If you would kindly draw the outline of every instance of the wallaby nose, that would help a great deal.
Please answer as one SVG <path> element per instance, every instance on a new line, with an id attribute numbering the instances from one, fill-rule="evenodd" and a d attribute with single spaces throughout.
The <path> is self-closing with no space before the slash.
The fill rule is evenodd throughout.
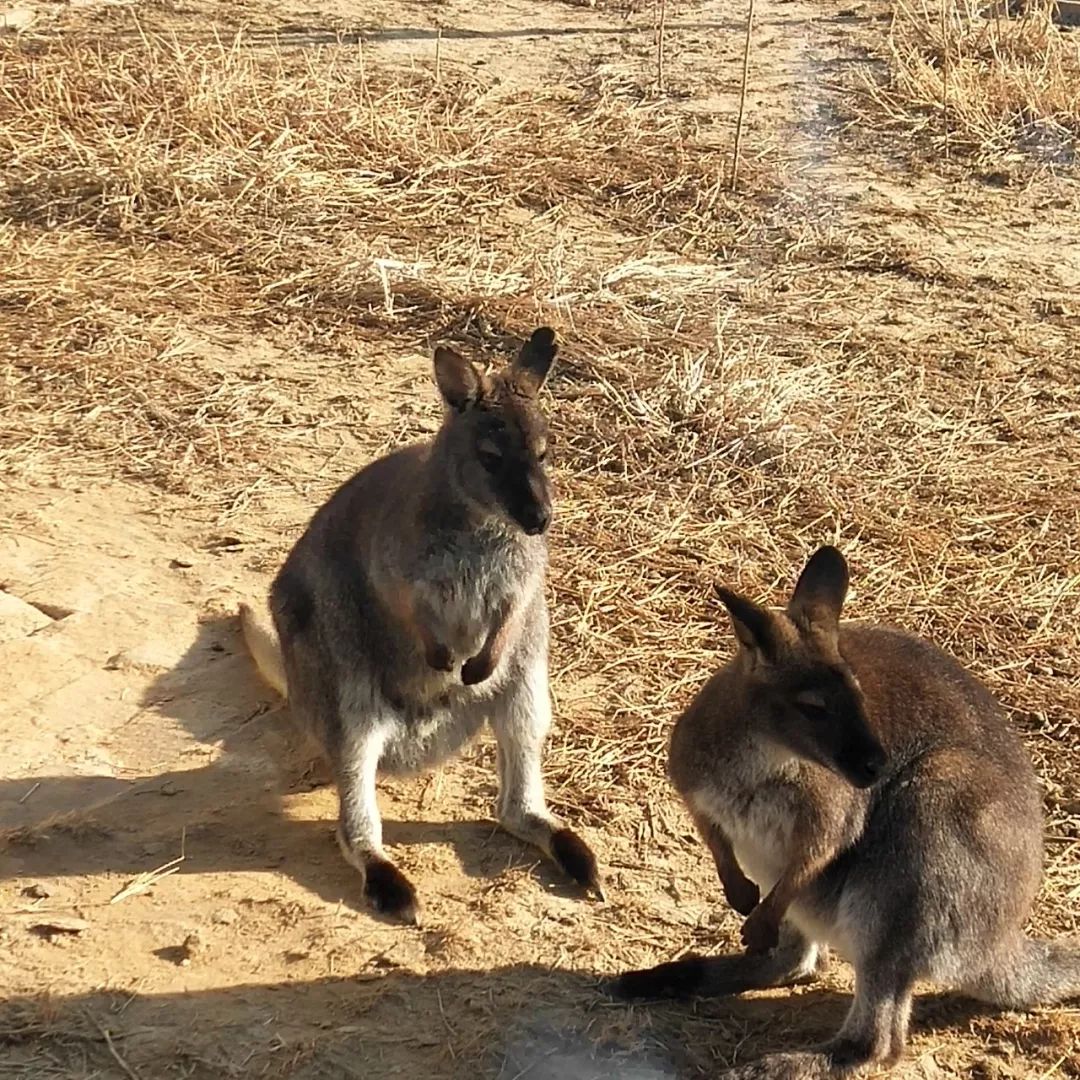
<path id="1" fill-rule="evenodd" d="M 849 778 L 856 787 L 865 788 L 872 786 L 883 774 L 888 763 L 888 758 L 884 750 L 879 747 L 875 747 L 863 755 L 849 769 Z"/>
<path id="2" fill-rule="evenodd" d="M 550 510 L 542 507 L 536 507 L 526 514 L 522 526 L 527 535 L 533 536 L 543 534 L 550 524 L 551 516 Z"/>

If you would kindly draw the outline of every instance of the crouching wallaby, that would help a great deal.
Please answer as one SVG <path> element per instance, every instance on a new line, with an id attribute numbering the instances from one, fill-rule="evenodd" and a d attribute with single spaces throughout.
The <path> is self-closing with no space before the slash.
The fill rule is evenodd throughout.
<path id="1" fill-rule="evenodd" d="M 855 999 L 836 1037 L 812 1055 L 776 1055 L 748 1068 L 753 1076 L 826 1075 L 836 1067 L 897 1060 L 905 1048 L 914 981 L 925 978 L 996 1006 L 1021 1009 L 1080 995 L 1080 943 L 1033 941 L 1022 934 L 1043 869 L 1041 797 L 1029 758 L 998 703 L 976 679 L 927 641 L 893 629 L 839 621 L 848 586 L 848 567 L 837 549 L 825 546 L 810 559 L 784 612 L 774 612 L 720 587 L 740 647 L 735 658 L 711 678 L 676 724 L 670 745 L 669 773 L 713 856 L 726 898 L 742 916 L 745 955 L 688 959 L 620 976 L 612 990 L 621 997 L 720 994 L 791 984 L 811 978 L 829 945 L 855 966 Z M 811 1059 L 792 1071 L 788 1058 Z"/>
<path id="2" fill-rule="evenodd" d="M 499 773 L 498 819 L 507 831 L 541 849 L 579 884 L 600 893 L 596 860 L 586 844 L 547 810 L 541 774 L 542 751 L 551 718 L 547 663 L 549 626 L 544 591 L 551 498 L 545 470 L 546 426 L 536 400 L 557 354 L 554 331 L 537 329 L 511 365 L 491 378 L 449 348 L 435 350 L 435 379 L 446 406 L 445 420 L 433 441 L 397 451 L 370 464 L 341 487 L 314 517 L 271 586 L 270 609 L 276 634 L 262 627 L 246 604 L 240 612 L 245 636 L 264 677 L 288 697 L 293 712 L 318 740 L 332 769 L 341 802 L 337 837 L 345 858 L 360 871 L 365 895 L 376 911 L 417 923 L 419 906 L 414 887 L 383 853 L 375 784 L 378 772 L 399 774 L 438 764 L 456 752 L 489 721 L 495 732 Z"/>

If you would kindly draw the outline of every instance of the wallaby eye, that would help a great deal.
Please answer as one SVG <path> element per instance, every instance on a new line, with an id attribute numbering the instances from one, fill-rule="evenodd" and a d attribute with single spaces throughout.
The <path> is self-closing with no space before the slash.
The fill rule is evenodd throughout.
<path id="1" fill-rule="evenodd" d="M 828 714 L 828 709 L 824 694 L 815 690 L 807 690 L 795 694 L 794 702 L 799 711 L 809 718 L 817 720 L 825 718 Z"/>
<path id="2" fill-rule="evenodd" d="M 502 466 L 503 454 L 498 445 L 492 439 L 483 439 L 477 445 L 477 455 L 482 466 L 489 472 L 497 471 Z"/>

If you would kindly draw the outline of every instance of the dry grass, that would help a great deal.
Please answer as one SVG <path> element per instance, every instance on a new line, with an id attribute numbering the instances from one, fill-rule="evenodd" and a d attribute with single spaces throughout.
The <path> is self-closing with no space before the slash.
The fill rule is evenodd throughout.
<path id="1" fill-rule="evenodd" d="M 1054 0 L 1038 0 L 1025 4 L 1022 17 L 1006 17 L 1004 4 L 980 0 L 896 1 L 887 44 L 888 73 L 884 82 L 868 80 L 869 91 L 890 127 L 918 137 L 916 142 L 938 154 L 958 153 L 984 164 L 1033 161 L 1051 167 L 1075 166 L 1080 145 L 1080 37 L 1057 28 L 1053 21 Z"/>
<path id="2" fill-rule="evenodd" d="M 1075 932 L 1080 836 L 1076 702 L 1080 691 L 1080 431 L 1068 318 L 1033 320 L 1027 279 L 980 286 L 949 273 L 913 273 L 932 261 L 927 251 L 901 251 L 868 220 L 848 217 L 836 231 L 798 219 L 792 192 L 772 210 L 760 196 L 778 188 L 775 150 L 753 130 L 743 198 L 725 193 L 732 129 L 704 123 L 627 83 L 589 79 L 565 88 L 502 89 L 450 67 L 381 70 L 356 48 L 248 50 L 242 42 L 185 45 L 150 35 L 130 43 L 0 41 L 0 242 L 0 340 L 4 341 L 0 466 L 24 476 L 130 474 L 225 505 L 264 474 L 271 450 L 285 474 L 314 443 L 344 384 L 362 397 L 371 375 L 343 358 L 362 345 L 402 356 L 436 333 L 494 353 L 542 320 L 558 327 L 567 349 L 551 398 L 561 506 L 553 547 L 554 693 L 568 704 L 548 763 L 554 801 L 600 829 L 640 839 L 670 797 L 661 764 L 672 717 L 730 646 L 707 597 L 716 576 L 757 597 L 780 597 L 813 545 L 839 539 L 854 564 L 852 613 L 924 631 L 973 666 L 1014 709 L 1049 787 L 1050 863 L 1039 929 Z M 209 365 L 189 340 L 221 325 L 307 349 L 329 359 L 302 402 L 247 367 Z M 916 39 L 899 17 L 892 33 L 899 73 L 882 95 L 896 121 L 937 124 L 931 73 L 915 80 Z M 1003 131 L 1008 109 L 984 130 L 990 96 L 955 114 L 952 145 L 984 152 Z M 648 918 L 602 945 L 605 959 L 620 965 L 646 959 L 658 937 Z M 389 443 L 414 436 L 435 417 L 434 394 L 425 415 L 379 433 Z M 684 1012 L 671 1021 L 691 1043 L 717 1022 Z M 303 512 L 349 470 L 341 459 L 306 498 Z M 891 331 L 898 312 L 924 325 L 922 336 Z M 271 515 L 256 497 L 243 513 Z"/>
<path id="3" fill-rule="evenodd" d="M 590 293 L 621 294 L 642 273 L 665 277 L 656 259 L 600 279 L 578 253 L 538 242 L 538 234 L 571 226 L 582 203 L 596 214 L 595 230 L 608 224 L 652 235 L 656 247 L 725 249 L 753 225 L 724 212 L 722 154 L 696 123 L 625 95 L 625 87 L 596 81 L 572 90 L 504 95 L 468 74 L 420 69 L 401 75 L 370 68 L 359 48 L 253 52 L 241 43 L 182 46 L 172 39 L 146 36 L 125 48 L 109 43 L 4 43 L 0 61 L 0 155 L 3 165 L 4 266 L 0 269 L 0 313 L 6 313 L 3 457 L 9 469 L 47 451 L 76 450 L 87 457 L 188 488 L 201 471 L 239 468 L 262 455 L 253 429 L 280 420 L 261 385 L 234 373 L 194 372 L 183 360 L 190 327 L 241 319 L 260 327 L 299 318 L 309 327 L 352 323 L 387 331 L 467 322 L 480 303 L 497 298 L 509 313 L 546 304 L 564 307 Z M 684 292 L 703 284 L 700 272 L 681 285 Z M 26 408 L 31 397 L 41 406 L 32 418 Z"/>

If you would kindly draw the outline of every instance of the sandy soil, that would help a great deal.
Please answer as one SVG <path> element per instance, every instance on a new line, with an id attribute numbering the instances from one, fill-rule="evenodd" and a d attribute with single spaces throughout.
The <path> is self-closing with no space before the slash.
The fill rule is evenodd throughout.
<path id="1" fill-rule="evenodd" d="M 626 1009 L 597 994 L 597 977 L 688 949 L 724 948 L 737 928 L 684 816 L 663 785 L 626 793 L 618 813 L 593 808 L 566 767 L 583 718 L 606 710 L 615 675 L 571 673 L 572 628 L 556 614 L 558 722 L 549 769 L 551 799 L 593 843 L 610 874 L 608 903 L 586 902 L 490 820 L 495 763 L 487 740 L 439 774 L 383 787 L 387 845 L 423 893 L 427 922 L 417 931 L 380 922 L 358 903 L 355 878 L 332 842 L 335 797 L 304 764 L 283 708 L 256 678 L 234 623 L 237 601 L 259 595 L 288 545 L 332 486 L 385 447 L 432 430 L 436 413 L 425 344 L 369 335 L 356 356 L 326 355 L 315 336 L 188 323 L 180 358 L 193 369 L 256 382 L 294 422 L 275 428 L 263 478 L 244 476 L 207 499 L 134 479 L 100 461 L 43 447 L 40 471 L 6 475 L 0 515 L 0 761 L 0 826 L 7 835 L 0 878 L 0 982 L 8 999 L 0 1019 L 0 1077 L 405 1077 L 655 1080 L 703 1075 L 769 1048 L 799 1046 L 826 1035 L 843 1014 L 851 977 L 841 964 L 820 987 L 744 1000 Z M 866 348 L 934 349 L 941 326 L 1010 316 L 1010 275 L 1022 275 L 1054 318 L 1038 323 L 1048 351 L 1073 364 L 1080 287 L 1080 217 L 1034 190 L 1009 193 L 894 170 L 883 151 L 843 139 L 831 116 L 834 73 L 866 61 L 859 42 L 882 26 L 875 9 L 795 0 L 761 2 L 750 101 L 755 130 L 776 130 L 789 169 L 781 201 L 791 229 L 813 232 L 827 274 L 829 236 L 864 244 L 868 261 L 848 282 L 860 297 L 857 320 L 829 332 L 861 335 Z M 247 25 L 289 47 L 336 46 L 338 29 L 361 33 L 370 56 L 407 67 L 434 54 L 508 83 L 562 85 L 599 66 L 638 77 L 654 62 L 652 7 L 515 0 L 506 3 L 315 0 L 316 8 L 290 1 L 273 8 L 174 7 L 168 15 L 179 34 L 205 35 L 212 20 Z M 911 1053 L 898 1076 L 1076 1077 L 1080 1013 L 1066 1008 L 1027 1017 L 986 1018 L 963 1004 L 930 995 L 920 1004 Z M 686 90 L 681 107 L 731 121 L 737 101 L 744 4 L 714 0 L 669 6 L 669 80 Z M 8 26 L 79 33 L 94 9 L 25 2 L 7 11 Z M 1077 833 L 1050 851 L 1062 884 L 1048 916 L 1059 931 L 1075 927 Z M 1076 800 L 1076 749 L 1069 750 L 1050 782 L 1059 807 Z M 884 281 L 876 251 L 914 251 L 906 271 Z M 749 281 L 765 256 L 747 254 L 738 271 Z M 553 554 L 556 605 L 560 570 L 558 531 Z M 1048 403 L 1049 413 L 1075 410 L 1065 401 Z"/>

